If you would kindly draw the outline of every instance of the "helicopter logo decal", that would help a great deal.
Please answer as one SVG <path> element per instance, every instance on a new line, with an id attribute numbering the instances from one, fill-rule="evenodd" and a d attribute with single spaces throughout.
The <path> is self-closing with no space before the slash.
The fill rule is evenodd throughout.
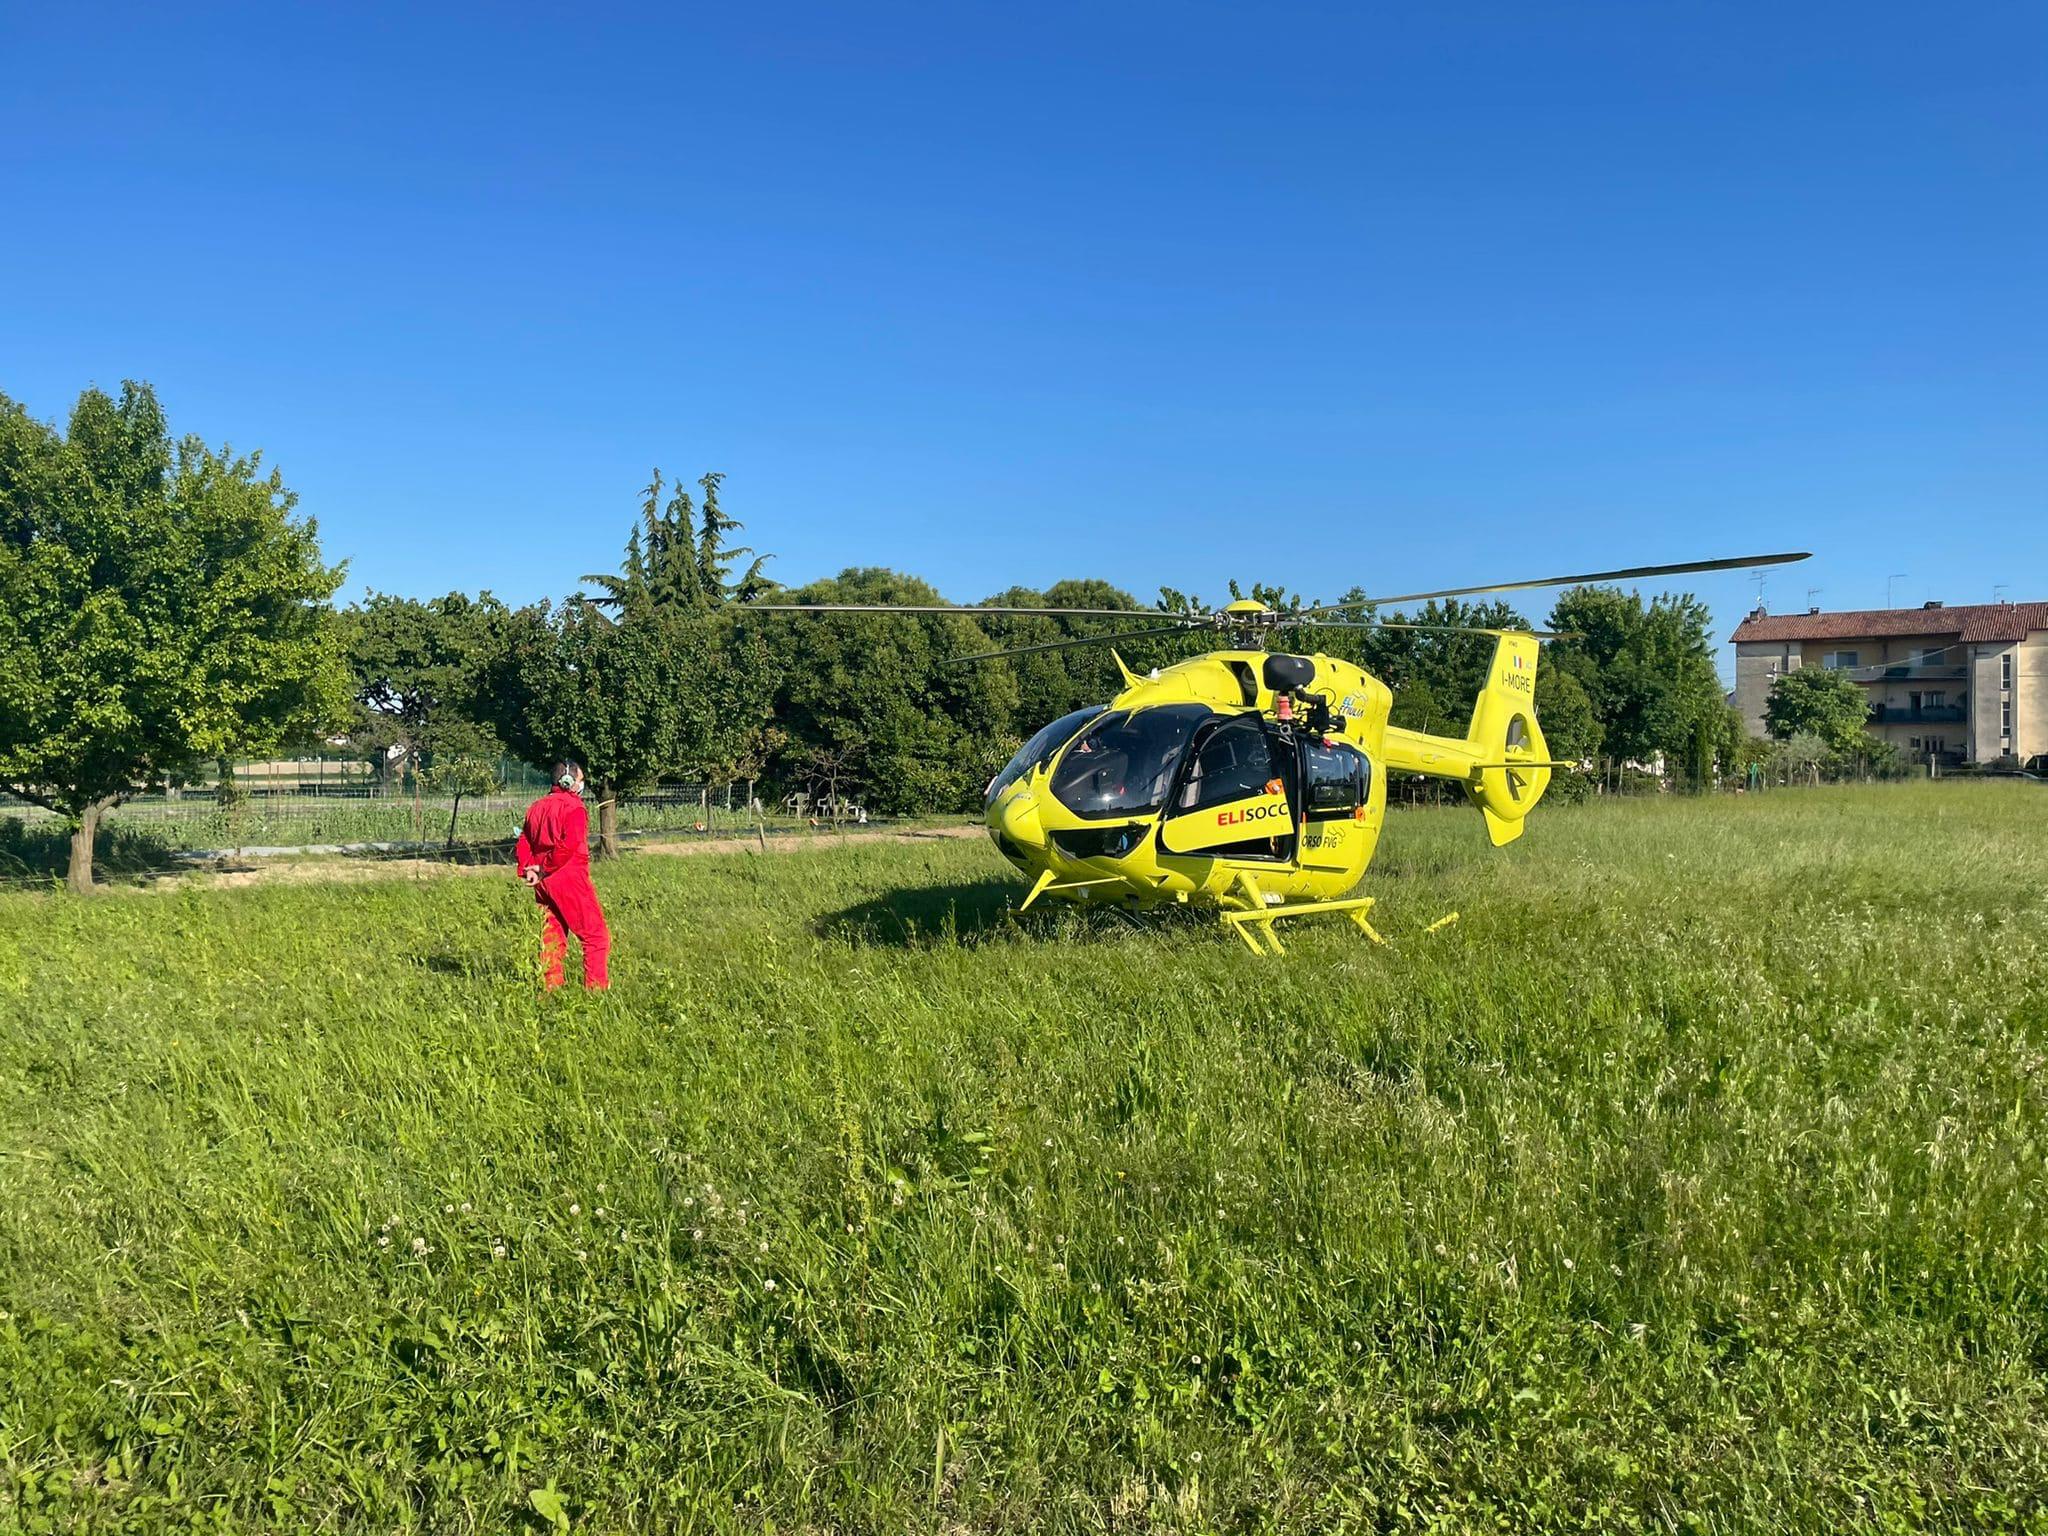
<path id="1" fill-rule="evenodd" d="M 1219 812 L 1216 819 L 1216 826 L 1232 826 L 1253 822 L 1286 817 L 1289 811 L 1283 800 L 1281 803 L 1260 803 Z"/>

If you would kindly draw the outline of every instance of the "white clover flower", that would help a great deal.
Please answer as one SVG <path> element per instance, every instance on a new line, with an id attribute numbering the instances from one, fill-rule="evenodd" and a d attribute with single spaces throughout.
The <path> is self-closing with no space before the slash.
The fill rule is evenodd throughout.
<path id="1" fill-rule="evenodd" d="M 1575 1271 L 1576 1266 L 1573 1259 L 1566 1257 L 1563 1261 L 1563 1267 L 1568 1271 Z"/>
<path id="2" fill-rule="evenodd" d="M 459 1209 L 462 1213 L 470 1213 L 473 1209 L 472 1203 L 465 1201 L 460 1204 Z"/>
<path id="3" fill-rule="evenodd" d="M 502 1242 L 492 1244 L 491 1253 L 493 1260 L 502 1260 L 506 1258 L 508 1250 Z"/>
<path id="4" fill-rule="evenodd" d="M 1198 1451 L 1190 1451 L 1190 1462 L 1199 1465 L 1202 1460 L 1202 1454 Z"/>
<path id="5" fill-rule="evenodd" d="M 377 1244 L 380 1249 L 388 1249 L 391 1245 L 391 1241 L 388 1235 L 380 1235 L 377 1240 Z"/>
<path id="6" fill-rule="evenodd" d="M 777 1282 L 772 1278 L 764 1280 L 764 1289 L 769 1292 L 773 1292 L 777 1290 Z"/>
<path id="7" fill-rule="evenodd" d="M 416 1236 L 412 1241 L 411 1246 L 412 1251 L 416 1257 L 425 1257 L 430 1250 L 425 1238 Z"/>
<path id="8" fill-rule="evenodd" d="M 575 1250 L 575 1258 L 580 1261 L 586 1260 L 588 1256 L 586 1251 L 582 1249 Z"/>
<path id="9" fill-rule="evenodd" d="M 444 1215 L 449 1214 L 454 1214 L 456 1209 L 453 1203 L 448 1203 L 443 1206 Z"/>
<path id="10" fill-rule="evenodd" d="M 580 1216 L 581 1212 L 580 1203 L 572 1202 L 569 1207 L 569 1214 L 572 1216 Z"/>
<path id="11" fill-rule="evenodd" d="M 691 1231 L 693 1239 L 701 1241 L 704 1236 L 704 1230 L 701 1228 L 696 1228 Z"/>

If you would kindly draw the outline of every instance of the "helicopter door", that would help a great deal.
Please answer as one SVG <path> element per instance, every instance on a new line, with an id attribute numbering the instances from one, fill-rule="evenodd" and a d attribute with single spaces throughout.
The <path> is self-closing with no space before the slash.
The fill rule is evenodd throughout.
<path id="1" fill-rule="evenodd" d="M 1292 858 L 1296 844 L 1290 765 L 1259 716 L 1247 714 L 1215 721 L 1198 734 L 1182 774 L 1172 793 L 1160 832 L 1161 848 L 1168 853 L 1282 861 Z"/>

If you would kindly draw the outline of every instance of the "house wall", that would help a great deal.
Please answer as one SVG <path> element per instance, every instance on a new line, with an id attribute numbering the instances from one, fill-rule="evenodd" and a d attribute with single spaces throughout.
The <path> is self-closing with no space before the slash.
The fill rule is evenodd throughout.
<path id="1" fill-rule="evenodd" d="M 2014 704 L 2014 751 L 2023 760 L 2048 752 L 2048 631 L 2035 631 L 2016 645 Z"/>
<path id="2" fill-rule="evenodd" d="M 1743 642 L 1736 645 L 1735 706 L 1744 718 L 1746 728 L 1751 735 L 1760 737 L 1766 734 L 1763 713 L 1773 679 L 1782 672 L 1792 670 L 1802 664 L 1798 642 Z"/>
<path id="3" fill-rule="evenodd" d="M 1990 762 L 2008 750 L 2022 760 L 2048 753 L 2048 629 L 2018 641 L 1962 646 L 1952 633 L 1837 640 L 1737 642 L 1735 704 L 1751 734 L 1764 735 L 1764 709 L 1774 678 L 1804 666 L 1824 666 L 1836 652 L 1854 652 L 1858 677 L 1869 703 L 1907 717 L 1874 722 L 1869 730 L 1910 757 L 1924 759 L 1932 750 L 1953 761 Z M 2002 735 L 2003 704 L 2011 703 L 2013 732 L 2008 748 Z M 2003 659 L 2009 654 L 2014 664 L 2010 694 L 2003 689 Z M 1886 668 L 1908 668 L 1905 676 L 1888 678 L 1881 675 Z M 1937 649 L 1941 654 L 1933 663 L 1923 663 L 1922 656 Z M 1919 698 L 1919 718 L 1911 718 L 1916 694 Z"/>
<path id="4" fill-rule="evenodd" d="M 1910 715 L 1917 694 L 1925 717 L 1874 721 L 1869 731 L 1910 757 L 1923 757 L 1931 750 L 1955 761 L 1973 756 L 1974 711 L 1969 707 L 1973 688 L 1968 649 L 1958 645 L 1954 634 L 1932 634 L 1829 640 L 1742 642 L 1736 646 L 1736 705 L 1752 734 L 1765 735 L 1764 710 L 1772 681 L 1782 673 L 1808 666 L 1825 666 L 1838 653 L 1854 653 L 1857 679 L 1871 705 Z M 1910 668 L 1905 677 L 1885 678 L 1884 668 Z M 1931 664 L 1921 660 L 1928 652 L 1940 652 Z"/>

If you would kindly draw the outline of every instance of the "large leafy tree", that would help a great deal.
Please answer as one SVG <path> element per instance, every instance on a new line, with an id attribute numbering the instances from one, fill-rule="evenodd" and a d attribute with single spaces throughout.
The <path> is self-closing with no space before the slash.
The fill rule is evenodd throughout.
<path id="1" fill-rule="evenodd" d="M 1788 671 L 1774 680 L 1766 701 L 1764 717 L 1769 736 L 1783 741 L 1804 733 L 1822 738 L 1835 753 L 1852 753 L 1868 745 L 1865 729 L 1870 713 L 1865 692 L 1850 674 L 1839 670 L 1811 667 Z"/>
<path id="2" fill-rule="evenodd" d="M 174 443 L 153 390 L 131 381 L 116 400 L 96 389 L 82 393 L 63 432 L 30 418 L 22 407 L 0 395 L 0 780 L 21 797 L 63 813 L 74 827 L 68 879 L 73 890 L 90 890 L 94 841 L 101 817 L 126 796 L 211 758 L 268 751 L 336 723 L 345 711 L 347 679 L 330 632 L 329 604 L 342 572 L 322 562 L 313 521 L 294 516 L 295 497 L 257 456 L 210 448 L 193 436 Z"/>
<path id="3" fill-rule="evenodd" d="M 453 591 L 444 597 L 422 600 L 375 593 L 337 615 L 337 626 L 351 674 L 357 713 L 349 728 L 351 743 L 386 765 L 399 758 L 416 770 L 430 760 L 445 766 L 458 759 L 491 759 L 503 754 L 503 743 L 487 718 L 482 695 L 488 670 L 506 648 L 512 612 L 487 591 L 475 598 Z"/>
<path id="4" fill-rule="evenodd" d="M 678 615 L 644 608 L 611 618 L 586 599 L 572 598 L 557 606 L 543 603 L 520 610 L 509 625 L 506 649 L 491 669 L 487 694 L 495 727 L 516 753 L 540 764 L 566 757 L 584 764 L 598 800 L 600 857 L 618 853 L 617 798 L 674 770 L 681 754 L 682 714 L 677 704 L 677 682 L 706 658 L 693 646 L 694 634 Z"/>
<path id="5" fill-rule="evenodd" d="M 1160 616 L 1146 610 L 1130 594 L 1103 580 L 1061 580 L 1043 591 L 1015 586 L 985 600 L 992 606 L 1094 608 L 1130 611 L 1130 620 L 989 616 L 978 623 L 992 647 L 1029 647 L 1095 635 L 1141 630 Z M 1012 732 L 1022 737 L 1083 704 L 1104 702 L 1124 687 L 1108 645 L 1074 645 L 1007 658 L 1017 693 Z M 1138 641 L 1118 648 L 1128 663 L 1141 667 L 1152 665 L 1157 645 Z"/>
<path id="6" fill-rule="evenodd" d="M 1550 645 L 1550 664 L 1573 676 L 1587 693 L 1603 732 L 1603 750 L 1615 757 L 1647 762 L 1661 754 L 1671 763 L 1692 763 L 1701 774 L 1715 761 L 1732 760 L 1725 699 L 1713 659 L 1708 608 L 1691 595 L 1663 594 L 1645 603 L 1640 594 L 1607 587 L 1572 588 L 1559 597 L 1550 616 L 1550 626 L 1571 635 Z"/>
<path id="7" fill-rule="evenodd" d="M 975 803 L 982 786 L 1009 753 L 1018 694 L 1008 660 L 949 665 L 952 658 L 994 648 L 989 635 L 970 616 L 847 614 L 764 619 L 780 664 L 775 716 L 789 740 L 779 767 L 785 778 L 852 789 L 878 810 L 963 809 Z M 936 604 L 943 601 L 927 583 L 885 569 L 855 569 L 783 596 L 794 602 Z"/>

